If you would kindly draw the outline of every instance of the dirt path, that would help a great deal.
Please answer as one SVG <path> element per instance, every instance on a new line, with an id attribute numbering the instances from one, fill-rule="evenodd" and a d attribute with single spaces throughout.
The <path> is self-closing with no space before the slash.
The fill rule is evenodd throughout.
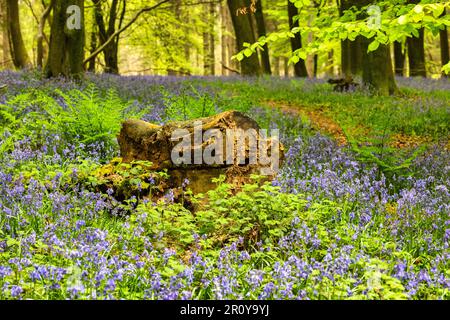
<path id="1" fill-rule="evenodd" d="M 320 109 L 316 110 L 310 110 L 307 108 L 297 105 L 293 105 L 287 102 L 269 100 L 261 102 L 266 106 L 271 108 L 280 110 L 286 113 L 303 116 L 308 118 L 313 128 L 319 131 L 330 135 L 337 141 L 339 145 L 346 145 L 348 142 L 343 130 L 335 120 L 326 115 L 324 111 Z M 418 147 L 418 146 L 432 142 L 432 138 L 427 136 L 413 136 L 400 133 L 392 135 L 389 139 L 389 146 L 399 149 L 413 149 Z M 357 129 L 369 134 L 370 130 L 371 129 L 362 127 Z M 450 148 L 450 141 L 446 144 L 446 148 Z"/>
<path id="2" fill-rule="evenodd" d="M 286 113 L 289 113 L 295 115 L 300 115 L 306 117 L 310 120 L 312 127 L 317 130 L 328 134 L 335 138 L 339 145 L 346 145 L 347 141 L 346 137 L 342 129 L 334 120 L 329 117 L 321 110 L 307 110 L 300 106 L 296 106 L 283 102 L 276 101 L 270 100 L 272 101 L 263 101 L 264 104 L 271 108 L 280 110 Z"/>

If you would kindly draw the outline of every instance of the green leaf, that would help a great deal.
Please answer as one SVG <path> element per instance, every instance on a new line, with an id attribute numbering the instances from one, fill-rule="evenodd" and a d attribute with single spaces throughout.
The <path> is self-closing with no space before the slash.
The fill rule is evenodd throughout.
<path id="1" fill-rule="evenodd" d="M 242 61 L 244 59 L 244 55 L 241 53 L 239 53 L 235 56 L 238 61 Z"/>
<path id="2" fill-rule="evenodd" d="M 398 20 L 398 24 L 403 25 L 404 25 L 408 23 L 408 19 L 406 15 L 403 15 L 399 17 Z"/>
<path id="3" fill-rule="evenodd" d="M 307 53 L 304 51 L 300 51 L 298 54 L 299 57 L 304 60 L 307 58 Z"/>
<path id="4" fill-rule="evenodd" d="M 250 48 L 248 48 L 244 50 L 244 54 L 246 57 L 250 57 L 251 56 L 253 52 L 252 51 Z"/>
<path id="5" fill-rule="evenodd" d="M 369 44 L 368 48 L 368 52 L 376 51 L 379 47 L 380 43 L 378 40 L 375 40 Z"/>
<path id="6" fill-rule="evenodd" d="M 443 12 L 444 12 L 445 8 L 443 5 L 437 4 L 434 7 L 433 11 L 433 15 L 435 18 L 439 18 Z"/>

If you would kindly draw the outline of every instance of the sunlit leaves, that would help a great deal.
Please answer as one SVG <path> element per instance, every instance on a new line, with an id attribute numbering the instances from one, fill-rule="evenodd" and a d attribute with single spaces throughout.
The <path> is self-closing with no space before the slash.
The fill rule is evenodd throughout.
<path id="1" fill-rule="evenodd" d="M 329 14 L 335 9 L 334 4 L 327 3 L 313 20 L 303 24 L 289 31 L 280 31 L 267 35 L 263 42 L 258 41 L 260 45 L 293 37 L 298 33 L 305 35 L 314 34 L 313 41 L 304 44 L 302 49 L 293 53 L 290 63 L 295 63 L 311 54 L 316 54 L 330 48 L 325 44 L 348 39 L 353 42 L 359 35 L 371 40 L 368 51 L 378 50 L 380 43 L 384 45 L 411 37 L 419 37 L 419 30 L 423 28 L 429 30 L 436 37 L 445 26 L 450 26 L 450 17 L 442 14 L 446 8 L 450 8 L 450 2 L 423 3 L 417 4 L 407 4 L 403 1 L 378 1 L 377 4 L 380 8 L 381 17 L 377 20 L 376 29 L 370 22 L 371 16 L 366 12 L 370 6 L 364 7 L 358 10 L 354 7 L 339 17 Z M 289 0 L 299 8 L 307 8 L 314 13 L 311 1 L 297 0 Z M 238 57 L 246 57 L 251 52 L 247 50 Z M 252 48 L 254 53 L 257 48 Z"/>
<path id="2" fill-rule="evenodd" d="M 369 53 L 371 51 L 374 51 L 378 49 L 380 45 L 380 42 L 377 40 L 375 40 L 369 44 L 368 49 Z"/>

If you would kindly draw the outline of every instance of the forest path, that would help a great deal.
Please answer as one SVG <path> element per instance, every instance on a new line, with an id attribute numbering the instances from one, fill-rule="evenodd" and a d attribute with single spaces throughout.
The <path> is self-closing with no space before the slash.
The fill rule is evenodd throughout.
<path id="1" fill-rule="evenodd" d="M 343 130 L 338 123 L 328 116 L 325 113 L 323 109 L 312 110 L 308 108 L 282 101 L 266 100 L 268 101 L 263 101 L 263 104 L 268 107 L 273 109 L 277 109 L 289 114 L 306 117 L 310 121 L 311 125 L 314 129 L 319 131 L 330 135 L 337 141 L 339 145 L 346 145 L 348 142 Z"/>
<path id="2" fill-rule="evenodd" d="M 339 145 L 347 145 L 348 141 L 347 137 L 339 123 L 326 114 L 325 108 L 320 108 L 312 109 L 305 106 L 290 103 L 285 101 L 267 100 L 261 102 L 265 107 L 280 110 L 286 113 L 307 118 L 310 122 L 313 129 L 331 136 L 336 140 Z M 433 140 L 428 136 L 413 136 L 401 133 L 394 133 L 389 138 L 389 146 L 399 149 L 411 149 L 419 147 L 421 145 L 430 143 Z M 355 129 L 355 133 L 358 131 L 357 135 L 365 135 L 367 138 L 370 134 L 370 129 L 363 126 L 359 126 Z M 446 144 L 446 148 L 450 148 L 450 141 Z"/>

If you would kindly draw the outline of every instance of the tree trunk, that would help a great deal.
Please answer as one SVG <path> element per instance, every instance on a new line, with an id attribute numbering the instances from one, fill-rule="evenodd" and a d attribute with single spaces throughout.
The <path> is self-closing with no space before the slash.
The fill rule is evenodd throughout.
<path id="1" fill-rule="evenodd" d="M 356 76 L 361 76 L 363 69 L 363 55 L 362 48 L 363 36 L 357 36 L 354 41 L 347 39 L 341 41 L 341 63 L 342 73 L 346 78 Z M 344 14 L 344 11 L 348 10 L 353 6 L 363 6 L 368 4 L 368 2 L 362 3 L 355 0 L 342 0 L 339 8 L 339 12 L 341 16 Z"/>
<path id="2" fill-rule="evenodd" d="M 205 75 L 209 75 L 210 73 L 210 64 L 209 55 L 210 47 L 209 49 L 210 42 L 209 35 L 207 31 L 205 30 L 203 33 L 203 74 Z"/>
<path id="3" fill-rule="evenodd" d="M 448 37 L 448 31 L 446 26 L 443 30 L 440 30 L 440 42 L 441 60 L 442 66 L 443 66 L 450 62 L 449 42 Z M 449 76 L 444 73 L 443 72 L 443 76 Z M 444 11 L 443 15 L 447 14 Z"/>
<path id="4" fill-rule="evenodd" d="M 215 38 L 214 33 L 215 11 L 215 3 L 211 3 L 207 6 L 205 6 L 205 15 L 207 24 L 203 33 L 203 48 L 204 70 L 204 75 L 215 75 Z"/>
<path id="5" fill-rule="evenodd" d="M 281 76 L 280 67 L 280 56 L 279 58 L 278 56 L 274 58 L 274 75 L 279 76 Z"/>
<path id="6" fill-rule="evenodd" d="M 215 37 L 214 30 L 216 15 L 216 7 L 215 3 L 211 2 L 210 5 L 211 28 L 209 36 L 210 36 L 210 48 L 209 52 L 210 68 L 210 73 L 211 75 L 215 75 Z"/>
<path id="7" fill-rule="evenodd" d="M 396 41 L 395 43 L 394 41 L 394 54 L 395 74 L 399 76 L 403 76 L 404 74 L 405 59 L 405 55 L 403 46 L 401 42 Z"/>
<path id="8" fill-rule="evenodd" d="M 46 67 L 46 73 L 47 77 L 56 77 L 62 75 L 66 77 L 81 78 L 83 74 L 84 42 L 84 0 L 59 0 L 54 2 L 53 11 L 53 17 L 52 21 L 48 61 Z M 79 19 L 80 24 L 80 28 L 72 26 L 69 28 L 67 24 L 69 18 Z M 71 15 L 67 14 L 67 8 L 70 6 L 77 6 L 79 10 Z M 77 18 L 77 12 L 81 15 Z"/>
<path id="9" fill-rule="evenodd" d="M 298 10 L 293 3 L 288 0 L 288 9 L 289 29 L 300 26 L 298 20 L 294 21 L 294 17 L 298 15 Z M 296 77 L 308 77 L 305 61 L 301 58 L 294 66 L 294 73 Z M 296 33 L 294 38 L 290 38 L 291 42 L 291 47 L 293 52 L 297 50 L 302 48 L 302 39 L 300 33 Z"/>
<path id="10" fill-rule="evenodd" d="M 20 69 L 25 67 L 30 66 L 30 60 L 25 47 L 22 36 L 21 31 L 19 15 L 19 11 L 18 0 L 7 0 L 7 21 L 8 35 L 12 57 L 13 62 L 15 67 Z"/>
<path id="11" fill-rule="evenodd" d="M 221 47 L 221 74 L 225 76 L 229 74 L 229 72 L 226 67 L 228 65 L 228 61 L 227 52 L 228 54 L 227 45 L 227 34 L 226 36 L 227 28 L 227 13 L 226 8 L 221 1 L 220 6 L 221 28 L 221 35 L 220 39 Z"/>
<path id="12" fill-rule="evenodd" d="M 243 44 L 246 42 L 251 44 L 256 42 L 255 35 L 252 24 L 251 17 L 249 14 L 243 14 L 238 12 L 238 9 L 249 6 L 249 2 L 246 0 L 226 0 L 230 11 L 232 22 L 234 29 L 236 37 L 236 43 L 239 51 L 244 48 Z M 250 57 L 245 57 L 241 62 L 241 75 L 248 76 L 261 75 L 261 70 L 258 55 L 253 53 Z"/>
<path id="13" fill-rule="evenodd" d="M 10 69 L 14 67 L 13 63 L 12 62 L 12 58 L 9 41 L 8 30 L 7 13 L 7 9 L 6 0 L 0 0 L 0 10 L 1 16 L 0 18 L 2 38 L 2 56 L 1 67 L 6 69 Z"/>
<path id="14" fill-rule="evenodd" d="M 395 81 L 389 45 L 380 45 L 376 51 L 368 52 L 367 51 L 368 46 L 373 40 L 364 38 L 362 41 L 363 55 L 363 71 L 362 76 L 364 84 L 371 90 L 382 95 L 387 95 L 396 93 L 398 89 Z"/>
<path id="15" fill-rule="evenodd" d="M 44 43 L 44 38 L 48 41 L 45 37 L 44 29 L 45 27 L 45 23 L 51 11 L 53 4 L 54 0 L 51 0 L 49 4 L 44 10 L 44 11 L 39 20 L 38 32 L 37 39 L 37 54 L 36 63 L 38 67 L 38 68 L 42 68 L 44 63 L 44 48 L 43 41 Z"/>
<path id="16" fill-rule="evenodd" d="M 261 37 L 266 35 L 266 27 L 263 12 L 262 4 L 262 0 L 257 0 L 256 3 L 256 10 L 254 14 L 255 16 L 257 28 L 258 37 Z M 262 51 L 261 52 L 261 59 L 262 69 L 265 74 L 271 74 L 271 68 L 270 63 L 269 52 L 267 44 L 265 44 Z"/>
<path id="17" fill-rule="evenodd" d="M 97 24 L 99 33 L 100 45 L 102 45 L 116 32 L 115 27 L 117 16 L 118 5 L 119 1 L 117 0 L 113 0 L 110 7 L 108 23 L 108 28 L 106 28 L 105 23 L 103 17 L 103 13 L 100 0 L 95 0 L 94 3 L 95 16 L 95 20 Z M 118 38 L 114 38 L 104 49 L 103 52 L 105 63 L 104 71 L 107 73 L 117 74 L 119 73 L 118 62 Z"/>
<path id="18" fill-rule="evenodd" d="M 289 59 L 287 57 L 283 57 L 283 65 L 284 75 L 285 77 L 289 77 Z"/>
<path id="19" fill-rule="evenodd" d="M 360 68 L 362 72 L 362 78 L 364 85 L 374 92 L 381 95 L 395 94 L 398 90 L 395 80 L 390 49 L 390 45 L 380 45 L 378 49 L 374 51 L 368 52 L 368 46 L 374 40 L 360 36 L 351 43 L 347 49 L 347 56 L 343 59 L 350 59 L 346 62 L 351 65 L 345 67 L 348 69 L 343 68 L 345 76 L 348 76 L 349 70 L 352 75 L 358 74 Z M 342 16 L 344 10 L 351 8 L 351 6 L 355 6 L 360 9 L 365 6 L 373 2 L 369 0 L 358 1 L 352 0 L 347 1 L 343 1 L 339 11 Z M 361 12 L 357 19 L 363 19 L 366 14 Z"/>
<path id="20" fill-rule="evenodd" d="M 332 49 L 329 53 L 328 51 L 327 71 L 327 76 L 332 77 L 334 76 L 334 52 Z"/>
<path id="21" fill-rule="evenodd" d="M 93 12 L 92 23 L 90 35 L 90 55 L 94 52 L 97 47 L 97 36 L 98 30 L 96 22 L 96 12 L 94 8 Z M 95 73 L 96 59 L 94 58 L 89 61 L 87 71 Z"/>
<path id="22" fill-rule="evenodd" d="M 419 30 L 419 38 L 413 37 L 407 39 L 408 47 L 408 52 L 410 75 L 412 77 L 426 77 L 425 55 L 424 42 L 424 30 L 423 28 Z"/>

